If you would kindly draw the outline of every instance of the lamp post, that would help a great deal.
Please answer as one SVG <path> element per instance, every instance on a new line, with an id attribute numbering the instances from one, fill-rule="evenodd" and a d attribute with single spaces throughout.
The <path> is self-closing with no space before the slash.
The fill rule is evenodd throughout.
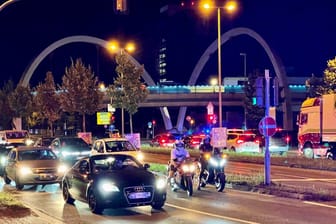
<path id="1" fill-rule="evenodd" d="M 240 53 L 240 56 L 242 56 L 244 60 L 244 86 L 246 86 L 247 82 L 246 66 L 246 58 L 247 54 L 245 53 Z M 247 115 L 246 104 L 244 107 L 244 129 L 247 129 Z"/>
<path id="2" fill-rule="evenodd" d="M 221 8 L 225 9 L 230 12 L 234 11 L 236 8 L 236 2 L 232 1 L 228 1 L 225 6 L 222 7 L 218 6 L 212 6 L 211 3 L 205 3 L 203 4 L 203 8 L 208 9 L 212 8 L 216 8 L 217 10 L 217 35 L 218 53 L 218 96 L 219 116 L 219 126 L 221 129 L 222 125 L 222 83 L 221 64 Z"/>
<path id="3" fill-rule="evenodd" d="M 135 50 L 135 46 L 133 43 L 129 43 L 124 47 L 126 48 L 120 48 L 118 42 L 114 41 L 111 41 L 109 44 L 109 50 L 110 48 L 112 52 L 119 52 L 120 55 L 127 54 L 127 52 L 132 52 Z M 125 130 L 124 125 L 124 107 L 123 103 L 125 102 L 122 102 L 121 111 L 121 136 L 124 137 Z M 121 73 L 121 74 L 122 83 L 121 88 L 123 92 L 123 81 L 124 75 L 125 74 Z"/>

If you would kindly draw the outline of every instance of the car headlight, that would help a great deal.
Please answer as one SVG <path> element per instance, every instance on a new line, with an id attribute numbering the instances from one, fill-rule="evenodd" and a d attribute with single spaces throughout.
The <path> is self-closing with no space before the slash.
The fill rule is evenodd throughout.
<path id="1" fill-rule="evenodd" d="M 156 181 L 156 188 L 161 190 L 162 189 L 166 188 L 167 184 L 167 181 L 166 180 L 162 178 L 158 178 Z"/>
<path id="2" fill-rule="evenodd" d="M 139 161 L 143 161 L 144 159 L 144 155 L 142 153 L 138 153 L 137 156 L 136 156 Z"/>
<path id="3" fill-rule="evenodd" d="M 31 168 L 27 167 L 21 167 L 19 171 L 20 174 L 23 175 L 32 174 L 32 172 Z"/>
<path id="4" fill-rule="evenodd" d="M 35 142 L 31 139 L 26 139 L 25 142 L 26 145 L 29 146 L 33 145 L 34 143 Z"/>
<path id="5" fill-rule="evenodd" d="M 65 173 L 67 171 L 68 167 L 65 165 L 60 165 L 58 168 L 58 172 L 61 173 Z"/>
<path id="6" fill-rule="evenodd" d="M 108 181 L 104 181 L 100 183 L 99 187 L 102 193 L 103 192 L 119 192 L 119 188 L 112 182 Z"/>
<path id="7" fill-rule="evenodd" d="M 6 156 L 1 156 L 0 159 L 0 163 L 1 165 L 5 165 L 7 159 Z"/>

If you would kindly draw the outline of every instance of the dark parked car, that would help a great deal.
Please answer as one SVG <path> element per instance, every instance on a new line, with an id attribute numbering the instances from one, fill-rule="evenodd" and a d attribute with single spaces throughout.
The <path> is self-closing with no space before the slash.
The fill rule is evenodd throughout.
<path id="1" fill-rule="evenodd" d="M 157 176 L 151 172 L 147 170 L 148 164 L 143 165 L 130 155 L 116 154 L 100 154 L 81 159 L 65 174 L 62 184 L 62 191 L 64 200 L 68 203 L 72 203 L 76 200 L 87 202 L 92 213 L 102 213 L 105 208 L 120 208 L 151 205 L 154 209 L 159 209 L 164 206 L 166 199 L 166 180 L 162 177 Z"/>
<path id="2" fill-rule="evenodd" d="M 78 137 L 57 137 L 51 142 L 50 147 L 56 154 L 61 160 L 65 161 L 69 164 L 72 165 L 77 161 L 82 158 L 86 157 L 90 155 L 91 149 L 90 145 L 85 142 L 82 138 Z"/>
<path id="3" fill-rule="evenodd" d="M 13 149 L 9 152 L 5 167 L 3 178 L 6 184 L 10 184 L 12 180 L 15 181 L 16 187 L 18 190 L 22 190 L 25 185 L 43 185 L 57 183 L 61 183 L 64 174 L 67 168 L 67 166 L 60 161 L 55 154 L 50 148 L 46 147 L 19 146 L 19 147 Z"/>

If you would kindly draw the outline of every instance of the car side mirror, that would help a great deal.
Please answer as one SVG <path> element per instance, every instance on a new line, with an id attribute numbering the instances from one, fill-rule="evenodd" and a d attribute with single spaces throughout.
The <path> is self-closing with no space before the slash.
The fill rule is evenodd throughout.
<path id="1" fill-rule="evenodd" d="M 151 167 L 150 166 L 147 162 L 145 165 L 144 163 L 144 169 L 147 170 L 147 169 Z"/>
<path id="2" fill-rule="evenodd" d="M 81 174 L 88 174 L 87 168 L 85 167 L 80 167 L 79 172 Z"/>

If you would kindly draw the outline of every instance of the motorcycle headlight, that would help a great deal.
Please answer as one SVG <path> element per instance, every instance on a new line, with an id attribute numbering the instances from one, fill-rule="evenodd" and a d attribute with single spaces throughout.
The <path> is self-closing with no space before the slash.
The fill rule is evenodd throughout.
<path id="1" fill-rule="evenodd" d="M 60 165 L 58 168 L 58 172 L 61 173 L 65 173 L 67 171 L 68 167 L 65 165 Z"/>
<path id="2" fill-rule="evenodd" d="M 223 158 L 224 159 L 221 159 L 219 164 L 220 166 L 224 166 L 226 164 L 227 160 Z"/>
<path id="3" fill-rule="evenodd" d="M 23 175 L 32 174 L 32 172 L 31 168 L 27 167 L 21 167 L 19 171 L 20 174 Z"/>
<path id="4" fill-rule="evenodd" d="M 156 188 L 162 190 L 160 189 L 164 189 L 165 188 L 167 183 L 166 180 L 165 180 L 162 178 L 158 178 L 156 181 Z"/>
<path id="5" fill-rule="evenodd" d="M 216 167 L 217 165 L 218 167 L 218 163 L 216 159 L 212 158 L 210 158 L 209 162 L 211 165 Z"/>
<path id="6" fill-rule="evenodd" d="M 112 182 L 108 181 L 104 181 L 100 183 L 99 187 L 102 193 L 103 192 L 119 192 L 119 188 Z"/>

